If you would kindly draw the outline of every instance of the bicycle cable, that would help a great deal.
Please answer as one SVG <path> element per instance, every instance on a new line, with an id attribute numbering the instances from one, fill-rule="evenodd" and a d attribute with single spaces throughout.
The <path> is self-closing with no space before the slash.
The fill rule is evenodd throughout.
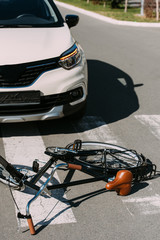
<path id="1" fill-rule="evenodd" d="M 10 184 L 10 182 L 8 182 L 9 189 L 11 194 L 12 199 L 16 207 L 18 212 L 20 212 L 20 210 L 16 201 L 13 194 Z"/>
<path id="2" fill-rule="evenodd" d="M 19 232 L 21 228 L 21 222 L 19 217 L 18 217 L 20 213 L 21 216 L 21 213 L 17 203 L 13 194 L 12 189 L 10 183 L 10 181 L 8 181 L 8 185 L 12 199 L 17 210 L 18 227 L 17 230 Z M 10 174 L 9 177 L 11 176 Z"/>

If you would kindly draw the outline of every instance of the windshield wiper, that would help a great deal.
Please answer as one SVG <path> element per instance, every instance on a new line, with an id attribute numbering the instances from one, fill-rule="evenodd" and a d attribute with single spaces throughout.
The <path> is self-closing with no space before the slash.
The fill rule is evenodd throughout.
<path id="1" fill-rule="evenodd" d="M 24 24 L 12 25 L 7 24 L 5 25 L 0 25 L 0 28 L 31 28 L 34 26 L 30 25 L 22 25 Z"/>

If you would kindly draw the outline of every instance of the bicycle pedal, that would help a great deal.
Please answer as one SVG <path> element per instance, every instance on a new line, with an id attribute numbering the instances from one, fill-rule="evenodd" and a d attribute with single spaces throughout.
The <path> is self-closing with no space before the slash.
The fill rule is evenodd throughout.
<path id="1" fill-rule="evenodd" d="M 33 161 L 32 170 L 37 173 L 39 170 L 39 162 L 38 164 L 37 160 L 35 160 Z"/>
<path id="2" fill-rule="evenodd" d="M 82 145 L 82 141 L 78 139 L 74 141 L 73 146 L 73 150 L 77 150 L 76 151 L 80 150 Z"/>

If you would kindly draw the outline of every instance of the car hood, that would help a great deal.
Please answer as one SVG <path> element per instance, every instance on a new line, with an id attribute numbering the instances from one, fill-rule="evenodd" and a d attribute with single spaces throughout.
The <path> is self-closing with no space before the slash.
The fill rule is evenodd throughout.
<path id="1" fill-rule="evenodd" d="M 74 44 L 74 40 L 71 35 L 68 27 L 65 23 L 63 27 L 53 28 L 6 28 L 0 29 L 0 65 L 15 64 L 27 62 L 31 62 L 40 60 L 52 58 L 60 56 L 63 52 L 70 48 Z"/>

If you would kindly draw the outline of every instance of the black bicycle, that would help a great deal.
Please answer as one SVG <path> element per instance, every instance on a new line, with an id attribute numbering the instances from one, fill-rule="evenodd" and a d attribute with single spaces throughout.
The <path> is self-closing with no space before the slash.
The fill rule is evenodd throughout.
<path id="1" fill-rule="evenodd" d="M 10 186 L 18 190 L 24 190 L 25 187 L 29 187 L 37 191 L 34 197 L 26 204 L 26 215 L 23 215 L 18 211 L 18 218 L 23 218 L 27 219 L 31 234 L 35 234 L 35 231 L 31 215 L 29 210 L 32 203 L 40 194 L 50 194 L 50 191 L 58 188 L 62 188 L 66 189 L 68 187 L 102 180 L 106 182 L 106 189 L 111 190 L 115 190 L 120 195 L 125 195 L 129 194 L 132 185 L 134 181 L 140 181 L 149 179 L 156 175 L 156 165 L 154 164 L 148 159 L 141 154 L 139 154 L 134 150 L 127 149 L 116 145 L 100 142 L 84 142 L 80 140 L 76 140 L 72 143 L 68 144 L 65 148 L 59 147 L 46 147 L 45 154 L 49 155 L 49 159 L 40 169 L 38 160 L 34 160 L 32 168 L 35 174 L 29 175 L 26 170 L 14 167 L 13 165 L 9 163 L 0 155 L 0 178 L 1 182 L 6 183 Z M 82 179 L 75 181 L 70 181 L 52 185 L 48 185 L 52 178 L 55 171 L 60 168 L 61 169 L 72 169 L 81 171 L 90 175 L 91 177 L 86 179 Z M 40 178 L 46 173 L 49 168 L 52 168 L 48 178 L 40 187 L 37 184 Z"/>

